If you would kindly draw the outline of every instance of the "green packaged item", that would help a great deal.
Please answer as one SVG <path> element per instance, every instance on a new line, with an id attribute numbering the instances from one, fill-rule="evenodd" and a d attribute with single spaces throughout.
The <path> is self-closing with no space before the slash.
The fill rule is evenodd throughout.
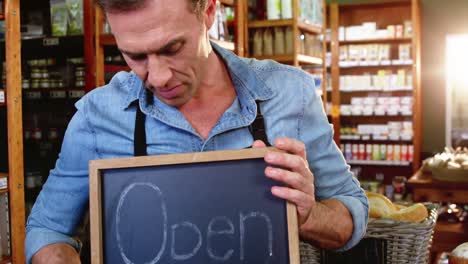
<path id="1" fill-rule="evenodd" d="M 67 6 L 65 0 L 50 0 L 51 12 L 52 35 L 53 36 L 63 36 L 67 35 L 67 27 L 68 21 Z"/>
<path id="2" fill-rule="evenodd" d="M 66 2 L 68 13 L 68 34 L 71 35 L 82 35 L 83 33 L 83 0 L 66 0 Z"/>

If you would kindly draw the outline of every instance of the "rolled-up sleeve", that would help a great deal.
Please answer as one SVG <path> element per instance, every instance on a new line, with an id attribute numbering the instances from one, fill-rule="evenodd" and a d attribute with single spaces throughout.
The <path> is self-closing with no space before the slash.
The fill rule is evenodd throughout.
<path id="1" fill-rule="evenodd" d="M 55 168 L 50 172 L 49 176 L 34 205 L 27 221 L 25 246 L 27 263 L 31 263 L 31 259 L 34 254 L 43 247 L 47 245 L 62 242 L 66 243 L 74 247 L 78 252 L 80 249 L 80 243 L 72 238 L 80 221 L 88 207 L 89 192 L 88 167 L 89 160 L 96 158 L 95 143 L 95 139 L 88 123 L 87 122 L 84 98 L 75 105 L 79 109 L 72 119 L 67 129 L 62 146 Z"/>
<path id="2" fill-rule="evenodd" d="M 318 201 L 328 199 L 335 199 L 339 201 L 348 209 L 353 220 L 354 227 L 351 239 L 339 250 L 347 250 L 356 245 L 362 238 L 365 234 L 368 220 L 368 203 L 367 198 L 357 179 L 354 177 L 341 152 L 333 140 L 333 127 L 329 123 L 323 108 L 322 99 L 314 93 L 312 78 L 305 78 L 303 100 L 303 106 L 304 112 L 299 125 L 300 130 L 299 137 L 306 144 L 307 152 L 307 158 L 311 169 L 314 174 L 316 190 L 315 194 Z"/>

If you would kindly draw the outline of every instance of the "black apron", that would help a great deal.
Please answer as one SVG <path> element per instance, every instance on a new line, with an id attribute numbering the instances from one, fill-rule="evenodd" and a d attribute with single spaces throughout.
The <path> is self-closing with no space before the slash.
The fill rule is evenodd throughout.
<path id="1" fill-rule="evenodd" d="M 141 110 L 139 106 L 139 101 L 136 101 L 136 113 L 134 135 L 134 156 L 147 156 L 147 148 L 145 126 L 145 114 Z M 255 119 L 253 123 L 249 126 L 249 130 L 253 136 L 254 140 L 262 140 L 267 146 L 271 146 L 270 145 L 267 139 L 264 123 L 263 117 L 261 113 L 260 108 L 259 101 L 256 101 L 257 107 L 257 114 Z"/>

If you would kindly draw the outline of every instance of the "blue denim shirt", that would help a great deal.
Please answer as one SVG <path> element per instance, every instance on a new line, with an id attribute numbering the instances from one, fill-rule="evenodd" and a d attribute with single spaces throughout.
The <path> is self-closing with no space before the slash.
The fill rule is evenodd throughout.
<path id="1" fill-rule="evenodd" d="M 153 96 L 146 93 L 141 80 L 133 73 L 121 72 L 115 75 L 108 85 L 93 90 L 76 103 L 77 111 L 69 124 L 58 160 L 38 198 L 27 221 L 26 256 L 29 263 L 33 255 L 45 245 L 65 241 L 79 250 L 79 244 L 71 237 L 88 207 L 89 191 L 88 182 L 88 164 L 89 160 L 132 156 L 135 118 L 135 108 L 131 103 L 139 99 L 141 109 L 147 116 L 146 121 L 147 149 L 149 155 L 247 148 L 253 144 L 253 138 L 247 127 L 254 121 L 257 111 L 256 100 L 261 101 L 260 106 L 264 119 L 268 140 L 271 144 L 277 137 L 288 137 L 297 139 L 305 143 L 307 150 L 307 158 L 315 177 L 316 199 L 321 200 L 331 198 L 337 199 L 349 209 L 354 223 L 352 238 L 342 249 L 346 250 L 355 245 L 365 234 L 368 215 L 368 203 L 365 195 L 333 140 L 333 130 L 324 113 L 321 98 L 315 94 L 313 77 L 296 68 L 279 64 L 273 61 L 260 61 L 253 59 L 241 58 L 213 44 L 214 49 L 225 61 L 237 93 L 237 98 L 222 116 L 210 133 L 206 140 L 200 137 L 191 125 L 177 109 L 164 104 L 155 97 L 151 105 L 147 104 L 146 96 Z"/>

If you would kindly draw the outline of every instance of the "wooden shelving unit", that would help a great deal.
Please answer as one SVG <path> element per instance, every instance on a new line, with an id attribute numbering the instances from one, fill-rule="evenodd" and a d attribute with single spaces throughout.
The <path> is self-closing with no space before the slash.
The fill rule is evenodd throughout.
<path id="1" fill-rule="evenodd" d="M 322 76 L 322 88 L 321 95 L 323 100 L 326 101 L 327 94 L 326 89 L 326 71 L 327 69 L 325 64 L 326 50 L 327 46 L 324 40 L 322 43 L 322 52 L 321 56 L 311 56 L 306 54 L 302 54 L 300 50 L 300 35 L 304 33 L 311 34 L 315 36 L 325 35 L 326 27 L 326 15 L 324 11 L 322 25 L 317 25 L 308 23 L 300 19 L 298 11 L 300 0 L 292 0 L 292 18 L 288 19 L 264 20 L 255 20 L 246 22 L 245 47 L 247 57 L 253 57 L 260 60 L 269 59 L 274 60 L 280 63 L 293 65 L 298 67 L 309 66 L 314 67 L 314 72 L 320 72 Z M 251 47 L 253 44 L 252 38 L 254 30 L 270 28 L 276 28 L 278 27 L 286 28 L 288 27 L 292 28 L 293 45 L 293 50 L 292 54 L 270 55 L 255 55 L 253 52 Z M 323 1 L 323 7 L 326 8 L 326 1 Z M 243 12 L 247 14 L 247 11 Z"/>
<path id="2" fill-rule="evenodd" d="M 393 43 L 411 43 L 412 39 L 410 38 L 383 38 L 379 39 L 368 39 L 356 40 L 340 41 L 340 44 L 345 45 L 366 44 L 377 44 L 384 43 L 382 44 Z"/>
<path id="3" fill-rule="evenodd" d="M 344 126 L 348 127 L 363 124 L 385 124 L 391 121 L 411 121 L 413 128 L 413 139 L 409 141 L 384 141 L 390 144 L 397 144 L 414 145 L 413 162 L 403 161 L 399 162 L 389 161 L 351 161 L 350 165 L 357 165 L 363 168 L 364 178 L 374 176 L 365 172 L 367 166 L 383 165 L 380 171 L 385 174 L 387 183 L 392 180 L 387 178 L 393 175 L 392 171 L 398 166 L 399 175 L 411 176 L 420 167 L 421 139 L 421 98 L 420 75 L 421 70 L 420 47 L 420 7 L 419 0 L 396 0 L 392 1 L 383 1 L 367 3 L 339 4 L 335 3 L 331 4 L 329 11 L 331 33 L 329 45 L 331 50 L 332 61 L 330 67 L 332 83 L 331 97 L 332 109 L 330 118 L 335 130 L 335 140 L 339 146 L 341 142 L 340 129 Z M 349 104 L 351 97 L 366 97 L 369 96 L 398 96 L 411 96 L 413 101 L 412 115 L 382 116 L 345 116 L 341 114 L 340 109 L 341 104 Z M 369 74 L 376 75 L 378 70 L 389 70 L 395 73 L 399 68 L 412 73 L 412 89 L 398 89 L 398 91 L 369 90 L 351 91 L 340 91 L 340 75 L 362 75 Z M 412 37 L 385 38 L 350 40 L 339 40 L 339 27 L 344 27 L 360 25 L 365 22 L 375 22 L 378 29 L 385 28 L 390 25 L 402 25 L 405 20 L 412 21 Z M 340 62 L 340 47 L 351 45 L 366 45 L 369 44 L 390 44 L 391 59 L 377 65 L 373 63 L 363 62 L 352 64 Z M 399 61 L 395 54 L 400 44 L 411 44 L 411 61 Z M 379 144 L 375 141 L 362 139 L 355 143 L 363 144 Z M 349 139 L 342 142 L 347 144 L 355 142 Z"/>
<path id="4" fill-rule="evenodd" d="M 23 142 L 22 115 L 21 62 L 20 4 L 19 1 L 5 0 L 6 4 L 4 10 L 5 30 L 6 84 L 5 97 L 6 95 L 7 120 L 0 120 L 0 122 L 7 122 L 8 140 L 8 146 L 0 146 L 8 148 L 9 171 L 8 172 L 8 187 L 10 224 L 11 248 L 11 257 L 5 257 L 0 261 L 3 263 L 26 263 L 24 250 L 25 232 L 25 207 L 24 184 Z"/>

